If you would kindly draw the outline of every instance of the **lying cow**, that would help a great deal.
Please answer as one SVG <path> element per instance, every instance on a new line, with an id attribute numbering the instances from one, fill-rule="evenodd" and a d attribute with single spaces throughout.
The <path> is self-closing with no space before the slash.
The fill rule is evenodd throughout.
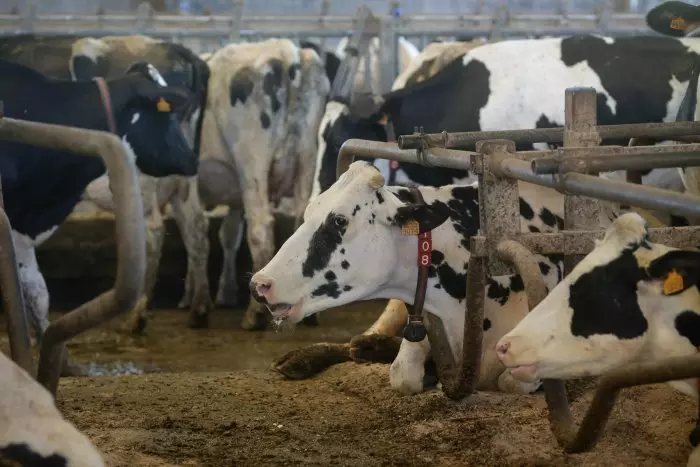
<path id="1" fill-rule="evenodd" d="M 77 430 L 73 424 L 64 419 L 56 407 L 53 398 L 49 392 L 0 351 L 0 431 L 0 466 L 59 466 L 82 467 L 101 467 L 105 465 L 101 455 L 86 436 Z"/>
<path id="2" fill-rule="evenodd" d="M 143 59 L 152 64 L 160 71 L 165 82 L 172 86 L 184 86 L 192 91 L 190 101 L 176 109 L 178 120 L 187 122 L 184 129 L 194 151 L 198 154 L 203 114 L 201 110 L 206 99 L 209 71 L 205 63 L 184 46 L 140 35 L 126 36 L 106 36 L 98 39 L 90 37 L 77 38 L 73 36 L 40 37 L 29 34 L 0 39 L 0 57 L 32 68 L 49 77 L 87 81 L 96 77 L 115 78 L 122 76 L 130 64 Z M 189 324 L 193 327 L 206 326 L 208 313 L 213 306 L 209 293 L 207 270 L 209 246 L 206 230 L 207 221 L 198 200 L 197 178 L 168 177 L 157 179 L 141 173 L 140 182 L 147 224 L 146 242 L 147 268 L 143 295 L 131 315 L 128 328 L 134 331 L 143 331 L 146 324 L 146 306 L 155 285 L 164 235 L 163 212 L 167 204 L 171 204 L 174 218 L 181 232 L 188 257 L 188 278 L 186 285 L 191 310 Z M 112 213 L 115 208 L 107 178 L 105 174 L 89 184 L 83 197 L 82 210 L 101 209 Z"/>
<path id="3" fill-rule="evenodd" d="M 113 123 L 129 158 L 134 156 L 137 167 L 144 173 L 153 177 L 176 175 L 193 176 L 198 170 L 198 158 L 190 149 L 174 114 L 192 98 L 183 88 L 162 87 L 163 78 L 152 65 L 142 62 L 132 65 L 123 77 L 106 81 L 103 95 L 98 83 L 52 80 L 29 68 L 10 62 L 0 60 L 0 101 L 4 101 L 4 116 L 12 118 L 96 130 L 109 131 Z M 48 326 L 49 296 L 44 279 L 39 270 L 34 249 L 53 234 L 75 207 L 88 184 L 105 173 L 105 166 L 101 159 L 0 140 L 0 172 L 5 210 L 11 222 L 20 281 L 31 323 L 39 341 Z"/>
<path id="4" fill-rule="evenodd" d="M 527 384 L 544 378 L 567 379 L 600 375 L 621 365 L 636 362 L 646 362 L 669 357 L 697 356 L 700 345 L 700 296 L 698 286 L 700 274 L 700 252 L 676 249 L 650 242 L 646 223 L 638 214 L 630 213 L 619 217 L 608 229 L 602 241 L 518 324 L 497 342 L 496 351 L 501 362 L 510 369 L 511 375 Z M 672 387 L 694 398 L 698 399 L 698 385 L 695 379 L 668 382 Z"/>
<path id="5" fill-rule="evenodd" d="M 419 222 L 421 232 L 432 231 L 432 252 L 424 309 L 442 318 L 454 355 L 460 355 L 466 293 L 466 268 L 469 260 L 468 241 L 479 229 L 478 188 L 474 185 L 450 185 L 438 188 L 418 187 L 426 204 L 417 204 L 410 189 L 403 187 L 385 187 L 383 175 L 369 163 L 358 160 L 327 190 L 312 200 L 306 210 L 303 223 L 266 266 L 253 275 L 250 286 L 256 299 L 270 307 L 274 318 L 295 323 L 317 312 L 357 301 L 380 298 L 396 298 L 410 303 L 414 296 L 418 270 L 416 237 L 403 235 L 401 227 L 412 221 Z M 528 393 L 538 388 L 538 382 L 523 384 L 515 382 L 498 360 L 494 348 L 497 341 L 527 314 L 527 301 L 522 280 L 518 275 L 490 278 L 486 296 L 484 327 L 484 348 L 478 389 Z M 563 197 L 553 190 L 521 183 L 521 228 L 525 231 L 553 232 L 562 221 Z M 423 388 L 424 364 L 431 348 L 425 338 L 420 344 L 403 341 L 390 370 L 390 385 L 404 393 L 420 392 Z M 539 257 L 540 267 L 548 287 L 552 289 L 561 278 L 561 260 Z M 383 332 L 399 333 L 406 321 L 395 320 L 396 330 Z"/>
<path id="6" fill-rule="evenodd" d="M 203 206 L 210 210 L 218 205 L 228 205 L 229 211 L 223 221 L 219 235 L 224 253 L 224 261 L 217 302 L 235 303 L 237 296 L 235 276 L 235 255 L 241 236 L 241 212 L 245 210 L 248 240 L 254 268 L 258 269 L 271 259 L 275 251 L 273 214 L 290 199 L 284 210 L 297 219 L 301 217 L 311 189 L 316 151 L 316 133 L 330 86 L 319 57 L 313 50 L 300 48 L 287 39 L 272 39 L 257 43 L 231 44 L 214 52 L 208 60 L 211 75 L 202 133 L 200 180 L 199 190 Z M 267 311 L 252 302 L 243 320 L 244 329 L 260 329 L 267 325 Z M 185 231 L 195 230 L 197 226 L 188 226 Z"/>

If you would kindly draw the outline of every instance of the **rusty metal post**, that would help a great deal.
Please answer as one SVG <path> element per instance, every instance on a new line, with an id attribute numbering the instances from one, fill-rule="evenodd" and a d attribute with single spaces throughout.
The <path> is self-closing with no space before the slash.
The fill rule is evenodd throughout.
<path id="1" fill-rule="evenodd" d="M 115 136 L 106 132 L 89 130 L 3 118 L 0 122 L 0 139 L 102 158 L 105 163 L 114 198 L 118 264 L 114 288 L 50 323 L 42 339 L 37 379 L 55 398 L 65 347 L 65 341 L 120 314 L 129 312 L 141 295 L 145 272 L 145 251 L 143 206 L 134 161 L 125 154 L 121 141 Z"/>

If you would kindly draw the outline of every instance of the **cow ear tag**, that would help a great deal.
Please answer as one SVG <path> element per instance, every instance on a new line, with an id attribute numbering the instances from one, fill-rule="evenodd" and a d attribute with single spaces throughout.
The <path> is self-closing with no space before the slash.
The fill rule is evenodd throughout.
<path id="1" fill-rule="evenodd" d="M 684 18 L 680 17 L 673 17 L 670 23 L 670 27 L 671 29 L 683 31 L 684 30 L 688 27 L 688 25 Z"/>
<path id="2" fill-rule="evenodd" d="M 420 234 L 420 226 L 417 220 L 410 220 L 403 224 L 401 229 L 402 231 L 402 235 L 409 236 L 416 236 Z"/>
<path id="3" fill-rule="evenodd" d="M 663 285 L 663 291 L 664 295 L 671 295 L 678 292 L 683 290 L 684 286 L 684 282 L 683 277 L 675 270 L 671 270 L 668 274 L 664 280 Z"/>
<path id="4" fill-rule="evenodd" d="M 162 97 L 158 100 L 157 105 L 157 107 L 158 111 L 163 112 L 171 112 L 171 107 L 169 103 L 163 98 Z"/>

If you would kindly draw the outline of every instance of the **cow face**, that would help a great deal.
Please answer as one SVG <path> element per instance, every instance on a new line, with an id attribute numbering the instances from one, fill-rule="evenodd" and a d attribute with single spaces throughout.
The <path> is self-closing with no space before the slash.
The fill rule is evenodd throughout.
<path id="1" fill-rule="evenodd" d="M 434 215 L 426 205 L 406 204 L 384 186 L 384 178 L 374 166 L 363 161 L 353 163 L 334 185 L 311 201 L 304 214 L 304 222 L 285 243 L 269 263 L 252 277 L 250 286 L 253 298 L 269 306 L 275 318 L 287 319 L 295 323 L 316 312 L 355 301 L 376 298 L 395 298 L 410 299 L 399 284 L 415 281 L 418 268 L 397 267 L 400 258 L 417 255 L 417 237 L 402 236 L 402 226 L 413 220 L 418 220 L 422 231 L 429 230 L 444 222 L 448 215 Z"/>
<path id="2" fill-rule="evenodd" d="M 142 62 L 130 66 L 127 74 L 132 84 L 125 105 L 115 115 L 119 132 L 123 138 L 131 147 L 136 157 L 137 166 L 143 173 L 155 177 L 174 175 L 194 176 L 197 172 L 198 160 L 187 141 L 176 117 L 179 108 L 190 101 L 192 95 L 184 88 L 167 86 L 166 82 L 152 65 Z"/>
<path id="3" fill-rule="evenodd" d="M 498 342 L 496 348 L 499 358 L 511 371 L 514 377 L 527 381 L 539 378 L 567 379 L 601 374 L 621 364 L 637 360 L 694 354 L 700 342 L 700 298 L 696 285 L 700 276 L 700 252 L 673 250 L 663 245 L 649 243 L 646 222 L 637 213 L 628 213 L 617 218 L 593 251 L 583 259 L 561 283 L 511 331 Z"/>

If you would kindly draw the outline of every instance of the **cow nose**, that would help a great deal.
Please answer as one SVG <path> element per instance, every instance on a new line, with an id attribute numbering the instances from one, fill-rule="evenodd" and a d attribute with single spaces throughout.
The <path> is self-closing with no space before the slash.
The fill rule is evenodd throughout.
<path id="1" fill-rule="evenodd" d="M 249 284 L 250 291 L 253 298 L 260 303 L 268 303 L 268 296 L 272 288 L 272 281 L 265 279 L 260 279 L 252 278 Z"/>
<path id="2" fill-rule="evenodd" d="M 496 348 L 497 356 L 501 359 L 505 358 L 506 355 L 511 345 L 510 341 L 504 338 L 503 338 L 497 343 Z"/>

